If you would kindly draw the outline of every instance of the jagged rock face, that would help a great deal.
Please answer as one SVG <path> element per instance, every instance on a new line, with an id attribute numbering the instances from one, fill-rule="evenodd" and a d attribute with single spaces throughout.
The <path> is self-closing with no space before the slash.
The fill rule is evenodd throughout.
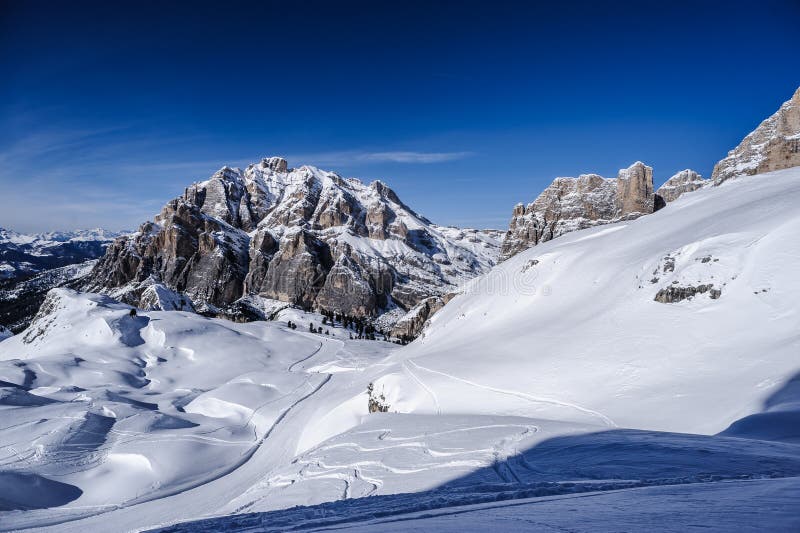
<path id="1" fill-rule="evenodd" d="M 792 167 L 800 165 L 800 88 L 798 88 L 793 97 L 782 105 L 777 112 L 762 122 L 754 131 L 747 135 L 737 147 L 729 152 L 727 156 L 715 165 L 711 178 L 716 186 L 729 179 L 744 175 L 753 175 Z"/>
<path id="2" fill-rule="evenodd" d="M 667 203 L 674 201 L 683 194 L 689 192 L 699 189 L 707 185 L 710 182 L 693 170 L 687 169 L 677 173 L 671 177 L 656 191 L 656 195 L 661 197 Z"/>
<path id="3" fill-rule="evenodd" d="M 312 307 L 320 290 L 324 284 L 333 262 L 328 244 L 314 236 L 311 232 L 300 230 L 288 234 L 280 243 L 278 251 L 271 257 L 265 269 L 263 277 L 254 274 L 249 277 L 249 292 L 307 307 Z"/>
<path id="4" fill-rule="evenodd" d="M 499 251 L 500 232 L 439 228 L 407 207 L 387 185 L 377 181 L 368 185 L 308 166 L 290 169 L 284 159 L 273 157 L 242 170 L 225 167 L 206 181 L 188 187 L 183 196 L 168 203 L 153 222 L 144 223 L 137 234 L 114 242 L 93 273 L 89 289 L 107 292 L 137 305 L 146 287 L 155 282 L 189 296 L 199 309 L 205 304 L 220 310 L 246 294 L 256 294 L 310 308 L 320 308 L 359 316 L 374 315 L 394 303 L 407 310 L 429 296 L 451 292 L 461 283 L 491 268 Z"/>
<path id="5" fill-rule="evenodd" d="M 204 189 L 189 189 L 185 192 L 184 197 L 173 200 L 167 204 L 153 222 L 145 222 L 136 234 L 116 240 L 109 248 L 92 273 L 86 288 L 99 291 L 128 286 L 129 291 L 116 294 L 129 303 L 138 304 L 143 292 L 149 285 L 147 281 L 152 278 L 164 283 L 167 287 L 188 294 L 193 301 L 222 306 L 241 296 L 244 279 L 247 273 L 249 237 L 245 232 L 203 212 L 203 207 L 223 215 L 221 204 L 204 201 L 214 197 Z M 212 178 L 209 189 L 218 191 L 218 181 Z M 193 203 L 199 197 L 199 205 Z"/>
<path id="6" fill-rule="evenodd" d="M 713 284 L 701 284 L 697 286 L 670 286 L 660 290 L 653 300 L 662 303 L 676 303 L 687 299 L 691 299 L 698 294 L 703 294 L 708 292 L 711 299 L 718 299 L 721 295 L 721 289 L 715 289 Z"/>
<path id="7" fill-rule="evenodd" d="M 402 339 L 410 339 L 415 338 L 420 335 L 431 317 L 440 310 L 456 295 L 454 294 L 447 294 L 447 295 L 428 297 L 415 306 L 397 321 L 391 332 L 391 336 Z"/>
<path id="8" fill-rule="evenodd" d="M 617 209 L 616 214 L 618 218 L 628 218 L 632 215 L 636 216 L 652 213 L 654 209 L 654 199 L 653 168 L 636 161 L 630 168 L 620 170 L 616 180 L 617 192 L 615 201 Z"/>
<path id="9" fill-rule="evenodd" d="M 531 204 L 515 206 L 509 228 L 503 243 L 500 260 L 504 260 L 532 246 L 569 232 L 594 226 L 633 218 L 654 212 L 656 197 L 654 193 L 652 168 L 636 161 L 630 168 L 620 170 L 617 178 L 604 178 L 595 174 L 582 175 L 577 178 L 557 178 Z"/>

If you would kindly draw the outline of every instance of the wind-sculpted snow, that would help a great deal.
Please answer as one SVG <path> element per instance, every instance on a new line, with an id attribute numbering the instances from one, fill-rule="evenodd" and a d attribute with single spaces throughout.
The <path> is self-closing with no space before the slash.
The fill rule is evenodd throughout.
<path id="1" fill-rule="evenodd" d="M 0 451 L 0 477 L 4 486 L 28 480 L 42 487 L 44 492 L 15 499 L 0 498 L 4 509 L 37 509 L 70 504 L 55 513 L 36 511 L 3 517 L 2 524 L 39 526 L 108 511 L 107 506 L 126 507 L 179 494 L 227 476 L 249 462 L 264 442 L 299 404 L 319 391 L 331 379 L 326 373 L 305 373 L 302 368 L 316 355 L 332 361 L 344 342 L 312 334 L 296 333 L 276 323 L 235 324 L 183 312 L 141 311 L 132 317 L 130 307 L 98 295 L 84 295 L 62 288 L 50 292 L 43 309 L 26 332 L 4 341 L 0 350 Z M 354 344 L 375 344 L 377 352 L 392 348 L 392 344 L 363 341 Z M 250 474 L 258 477 L 261 468 L 255 467 Z"/>
<path id="2" fill-rule="evenodd" d="M 341 435 L 306 455 L 285 470 L 295 474 L 268 480 L 270 492 L 259 504 L 285 510 L 252 513 L 258 505 L 240 509 L 244 514 L 172 526 L 164 531 L 281 531 L 339 529 L 368 531 L 409 521 L 434 519 L 439 516 L 468 514 L 471 509 L 498 509 L 493 518 L 497 527 L 521 513 L 536 515 L 538 506 L 559 499 L 617 494 L 621 506 L 635 505 L 643 493 L 675 494 L 683 500 L 711 490 L 710 485 L 770 482 L 796 495 L 800 489 L 800 454 L 796 445 L 715 437 L 626 430 L 591 432 L 591 428 L 548 421 L 498 417 L 432 417 L 384 415 L 358 429 Z M 735 510 L 729 501 L 744 493 L 774 507 L 774 513 L 756 518 L 741 512 L 739 520 L 742 527 L 782 525 L 799 519 L 790 513 L 792 499 L 766 488 L 767 500 L 761 490 L 750 494 L 745 486 L 737 486 L 737 491 L 722 498 L 705 498 L 705 512 L 716 516 L 720 507 Z M 597 508 L 572 499 L 570 530 L 592 531 L 589 515 Z M 683 530 L 699 517 L 696 511 L 676 520 L 674 530 Z M 471 516 L 462 516 L 455 522 L 465 531 L 484 531 L 470 522 Z M 655 524 L 659 499 L 653 498 L 650 520 Z M 627 509 L 627 515 L 647 514 L 648 510 Z M 538 519 L 557 520 L 549 511 Z M 509 509 L 513 506 L 535 506 L 531 509 Z M 324 504 L 319 502 L 338 499 L 346 501 Z M 752 501 L 747 509 L 751 513 L 757 509 Z M 307 506 L 290 508 L 290 502 Z"/>

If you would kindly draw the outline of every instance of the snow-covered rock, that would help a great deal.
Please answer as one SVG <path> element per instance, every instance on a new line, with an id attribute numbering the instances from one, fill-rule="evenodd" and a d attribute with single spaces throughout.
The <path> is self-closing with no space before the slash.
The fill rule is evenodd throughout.
<path id="1" fill-rule="evenodd" d="M 705 179 L 698 173 L 690 169 L 686 169 L 675 174 L 671 177 L 660 187 L 656 190 L 656 195 L 662 198 L 664 202 L 668 203 L 673 201 L 685 193 L 694 191 L 708 185 L 710 181 Z"/>
<path id="2" fill-rule="evenodd" d="M 319 308 L 360 316 L 374 316 L 396 305 L 408 310 L 426 297 L 449 293 L 474 276 L 489 271 L 499 252 L 500 232 L 438 227 L 406 206 L 389 187 L 377 180 L 369 185 L 309 166 L 292 169 L 282 158 L 272 157 L 241 170 L 225 167 L 208 180 L 188 187 L 183 196 L 168 203 L 154 221 L 145 223 L 134 236 L 115 241 L 94 272 L 88 289 L 124 294 L 127 302 L 138 305 L 143 289 L 141 281 L 152 277 L 171 289 L 187 295 L 196 303 L 222 309 L 245 295 L 258 295 L 310 308 Z"/>
<path id="3" fill-rule="evenodd" d="M 391 331 L 391 336 L 405 340 L 416 338 L 423 330 L 429 319 L 445 305 L 455 295 L 453 294 L 439 296 L 433 296 L 425 299 L 411 309 L 397 321 Z"/>
<path id="4" fill-rule="evenodd" d="M 792 167 L 800 165 L 800 87 L 792 97 L 779 108 L 777 112 L 765 120 L 752 132 L 745 137 L 739 145 L 728 153 L 727 157 L 718 162 L 714 168 L 711 178 L 716 186 L 727 180 L 738 176 L 758 174 Z"/>
<path id="5" fill-rule="evenodd" d="M 153 283 L 143 291 L 139 303 L 140 308 L 146 311 L 169 311 L 173 310 L 180 311 L 194 311 L 194 307 L 190 299 L 185 295 L 178 293 L 159 283 Z"/>
<path id="6" fill-rule="evenodd" d="M 653 212 L 655 208 L 652 168 L 637 161 L 626 169 L 620 169 L 617 178 L 604 178 L 595 174 L 587 174 L 574 178 L 558 177 L 531 203 L 526 206 L 519 204 L 514 208 L 510 225 L 503 242 L 500 260 L 504 260 L 532 246 L 570 232 L 594 226 L 612 223 L 621 220 L 629 220 Z"/>

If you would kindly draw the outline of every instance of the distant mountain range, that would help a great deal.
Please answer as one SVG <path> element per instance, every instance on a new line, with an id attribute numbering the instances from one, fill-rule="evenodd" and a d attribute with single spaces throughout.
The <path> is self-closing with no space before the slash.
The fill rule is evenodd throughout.
<path id="1" fill-rule="evenodd" d="M 50 289 L 70 284 L 77 278 L 88 274 L 98 258 L 102 256 L 111 242 L 122 234 L 98 228 L 68 232 L 55 232 L 32 234 L 21 234 L 8 229 L 0 228 L 0 323 L 13 332 L 18 332 L 25 328 L 33 317 Z"/>
<path id="2" fill-rule="evenodd" d="M 55 232 L 32 234 L 22 234 L 8 229 L 0 228 L 0 280 L 18 280 L 28 278 L 42 271 L 102 257 L 109 243 L 122 234 L 98 228 L 68 232 Z"/>

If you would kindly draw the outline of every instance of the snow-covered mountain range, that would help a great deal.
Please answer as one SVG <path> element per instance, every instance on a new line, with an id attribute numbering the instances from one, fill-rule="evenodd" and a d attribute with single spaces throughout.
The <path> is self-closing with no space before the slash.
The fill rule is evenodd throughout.
<path id="1" fill-rule="evenodd" d="M 98 258 L 103 255 L 107 246 L 122 234 L 101 229 L 81 230 L 70 232 L 53 232 L 34 234 L 22 234 L 0 227 L 0 280 L 16 280 L 30 277 L 42 271 Z"/>
<path id="2" fill-rule="evenodd" d="M 241 170 L 225 167 L 209 179 L 186 188 L 184 195 L 168 203 L 154 221 L 143 224 L 136 234 L 116 241 L 93 272 L 88 289 L 108 293 L 136 305 L 147 287 L 158 283 L 187 296 L 197 308 L 216 314 L 222 311 L 234 315 L 244 307 L 236 300 L 252 295 L 281 300 L 309 309 L 321 309 L 356 316 L 376 316 L 394 309 L 409 310 L 428 297 L 450 294 L 474 276 L 488 271 L 497 259 L 501 232 L 438 227 L 406 206 L 389 187 L 379 181 L 366 184 L 309 166 L 289 169 L 285 160 L 274 156 Z"/>
<path id="3" fill-rule="evenodd" d="M 694 495 L 692 487 L 758 479 L 797 491 L 800 472 L 798 392 L 791 379 L 800 371 L 796 304 L 800 291 L 791 266 L 799 254 L 800 215 L 791 202 L 800 191 L 800 170 L 788 170 L 734 180 L 684 196 L 651 216 L 573 232 L 524 251 L 474 281 L 435 315 L 423 336 L 403 349 L 386 342 L 350 340 L 340 321 L 329 325 L 332 334 L 309 333 L 308 323 L 320 324 L 322 317 L 287 307 L 271 321 L 240 324 L 179 311 L 129 312 L 130 307 L 102 296 L 55 289 L 28 330 L 0 343 L 0 403 L 15 423 L 1 432 L 0 485 L 16 488 L 3 496 L 5 529 L 50 525 L 54 531 L 101 530 L 109 524 L 122 531 L 232 513 L 265 512 L 186 526 L 186 531 L 259 527 L 283 531 L 287 524 L 361 523 L 431 509 L 526 498 L 626 491 L 634 503 L 638 490 L 666 486 Z M 714 298 L 709 290 L 665 304 L 656 299 L 662 289 L 705 286 L 722 291 Z M 322 508 L 278 510 L 335 500 L 401 493 L 405 495 Z M 778 501 L 761 490 L 762 505 Z"/>
<path id="4" fill-rule="evenodd" d="M 638 161 L 627 169 L 621 169 L 617 178 L 604 178 L 595 174 L 582 175 L 576 178 L 557 178 L 529 205 L 518 204 L 514 208 L 510 224 L 503 243 L 500 260 L 504 260 L 529 247 L 549 240 L 572 231 L 634 218 L 654 212 L 686 193 L 707 186 L 718 185 L 730 178 L 788 168 L 800 165 L 800 88 L 774 114 L 764 121 L 724 158 L 715 167 L 710 180 L 703 179 L 697 172 L 687 169 L 673 175 L 653 193 L 653 169 Z"/>
<path id="5" fill-rule="evenodd" d="M 66 232 L 51 232 L 35 234 L 22 234 L 0 227 L 0 324 L 13 332 L 20 332 L 29 325 L 50 289 L 61 286 L 69 286 L 88 274 L 113 240 L 123 234 L 98 228 Z"/>
<path id="6" fill-rule="evenodd" d="M 367 185 L 310 167 L 291 169 L 277 157 L 242 170 L 226 169 L 187 190 L 133 236 L 117 239 L 83 284 L 52 289 L 28 328 L 0 343 L 0 530 L 101 531 L 268 531 L 346 529 L 358 531 L 474 531 L 488 528 L 617 531 L 623 521 L 635 530 L 798 530 L 800 486 L 800 284 L 794 271 L 800 254 L 799 166 L 708 180 L 687 169 L 654 192 L 650 168 L 639 162 L 615 179 L 588 176 L 558 180 L 531 211 L 523 207 L 514 248 L 504 262 L 491 266 L 500 247 L 496 233 L 437 227 L 409 209 L 381 182 Z M 394 327 L 423 332 L 409 345 L 354 338 L 358 325 L 330 309 L 369 316 L 388 310 L 393 302 L 408 312 Z M 783 146 L 796 133 L 769 126 L 758 135 L 763 146 Z M 229 318 L 256 308 L 269 320 L 243 322 L 196 314 L 204 307 Z M 526 223 L 537 230 L 543 212 L 553 233 L 524 232 Z M 762 154 L 789 162 L 781 148 Z M 535 237 L 524 246 L 519 235 Z"/>

